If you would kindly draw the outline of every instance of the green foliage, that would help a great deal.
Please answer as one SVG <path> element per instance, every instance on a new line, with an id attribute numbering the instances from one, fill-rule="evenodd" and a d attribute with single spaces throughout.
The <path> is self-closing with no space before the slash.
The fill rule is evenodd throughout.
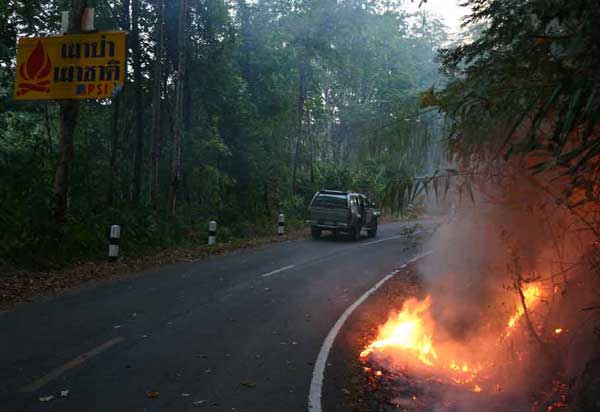
<path id="1" fill-rule="evenodd" d="M 149 202 L 153 64 L 158 19 L 154 1 L 142 0 L 139 26 L 142 54 L 142 84 L 136 84 L 130 77 L 118 100 L 83 102 L 75 140 L 75 156 L 70 168 L 67 225 L 56 228 L 49 223 L 53 180 L 57 161 L 59 120 L 57 103 L 16 103 L 11 100 L 16 37 L 57 33 L 59 11 L 68 5 L 60 0 L 50 2 L 11 0 L 0 5 L 0 47 L 0 235 L 4 249 L 0 251 L 0 263 L 27 264 L 36 255 L 61 263 L 77 259 L 104 257 L 110 224 L 122 224 L 122 246 L 125 254 L 144 253 L 155 249 L 206 242 L 207 222 L 213 218 L 219 222 L 219 239 L 224 240 L 272 233 L 278 212 L 285 213 L 290 226 L 301 226 L 309 200 L 321 187 L 364 191 L 379 203 L 384 201 L 391 181 L 415 176 L 426 171 L 426 155 L 432 147 L 439 120 L 418 111 L 419 94 L 439 79 L 434 58 L 436 48 L 447 36 L 438 18 L 420 13 L 417 19 L 384 2 L 287 2 L 278 0 L 190 2 L 188 40 L 185 46 L 177 43 L 179 1 L 165 1 L 165 44 L 161 82 L 161 145 L 159 165 L 158 208 L 151 208 Z M 168 223 L 166 215 L 173 151 L 175 91 L 178 47 L 186 47 L 186 66 L 182 155 L 182 180 L 178 190 L 176 216 Z M 102 29 L 131 29 L 128 2 L 110 0 L 96 3 L 96 25 Z M 135 121 L 143 119 L 144 141 L 142 202 L 134 203 Z M 141 117 L 135 111 L 134 88 L 140 87 L 145 103 Z M 292 156 L 297 170 L 296 185 L 292 185 Z M 304 116 L 298 120 L 300 99 Z"/>
<path id="2" fill-rule="evenodd" d="M 573 187 L 585 190 L 585 186 L 594 185 L 588 178 L 593 175 L 600 151 L 598 132 L 600 125 L 600 84 L 595 73 L 600 62 L 598 50 L 600 31 L 597 22 L 600 15 L 600 3 L 588 0 L 562 1 L 473 0 L 467 2 L 474 8 L 468 23 L 479 24 L 480 31 L 477 38 L 441 53 L 444 70 L 453 80 L 434 100 L 454 121 L 454 130 L 450 142 L 456 153 L 465 158 L 487 146 L 488 151 L 504 152 L 506 157 L 516 154 L 535 154 L 537 159 L 532 170 L 537 173 L 555 169 L 572 177 Z"/>

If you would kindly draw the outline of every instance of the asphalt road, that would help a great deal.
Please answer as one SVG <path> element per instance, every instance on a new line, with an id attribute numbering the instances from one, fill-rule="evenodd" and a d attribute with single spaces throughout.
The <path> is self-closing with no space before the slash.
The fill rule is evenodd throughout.
<path id="1" fill-rule="evenodd" d="M 393 223 L 380 226 L 378 237 L 354 242 L 344 238 L 284 242 L 262 248 L 164 268 L 90 289 L 70 293 L 55 299 L 22 306 L 0 315 L 0 411 L 223 411 L 282 412 L 307 411 L 307 398 L 314 364 L 324 339 L 344 310 L 383 277 L 420 252 L 417 241 L 401 235 L 407 224 Z M 158 398 L 148 398 L 147 391 L 158 391 Z M 46 403 L 39 400 L 44 396 L 55 396 Z M 66 397 L 59 396 L 65 390 L 69 391 Z"/>

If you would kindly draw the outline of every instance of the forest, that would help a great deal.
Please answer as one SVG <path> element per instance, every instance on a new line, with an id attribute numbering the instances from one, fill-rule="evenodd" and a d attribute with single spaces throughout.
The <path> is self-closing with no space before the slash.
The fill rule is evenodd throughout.
<path id="1" fill-rule="evenodd" d="M 289 227 L 301 227 L 309 199 L 321 188 L 365 191 L 378 203 L 397 196 L 397 183 L 431 171 L 432 161 L 443 157 L 436 147 L 441 134 L 442 116 L 419 107 L 420 94 L 432 85 L 444 83 L 436 62 L 437 49 L 451 40 L 443 21 L 423 10 L 410 14 L 393 1 L 245 1 L 136 0 L 80 2 L 7 0 L 0 7 L 0 46 L 0 221 L 2 225 L 0 260 L 9 265 L 60 263 L 104 256 L 109 226 L 116 223 L 123 227 L 123 248 L 132 254 L 205 242 L 209 219 L 218 221 L 220 239 L 247 238 L 272 232 L 278 213 L 285 213 Z M 25 102 L 12 100 L 17 38 L 58 34 L 61 12 L 80 5 L 95 7 L 95 27 L 100 30 L 124 30 L 128 32 L 128 67 L 125 88 L 113 99 L 87 100 L 77 104 L 78 118 L 73 142 L 61 140 L 61 115 L 65 106 L 58 102 Z M 61 200 L 56 198 L 58 169 L 69 172 Z"/>

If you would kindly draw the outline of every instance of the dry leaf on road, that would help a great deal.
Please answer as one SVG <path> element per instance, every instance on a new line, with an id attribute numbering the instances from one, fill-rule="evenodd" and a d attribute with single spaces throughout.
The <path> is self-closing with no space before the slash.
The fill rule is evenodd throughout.
<path id="1" fill-rule="evenodd" d="M 256 383 L 250 380 L 245 380 L 241 382 L 241 385 L 246 386 L 244 387 L 252 388 L 256 387 Z"/>

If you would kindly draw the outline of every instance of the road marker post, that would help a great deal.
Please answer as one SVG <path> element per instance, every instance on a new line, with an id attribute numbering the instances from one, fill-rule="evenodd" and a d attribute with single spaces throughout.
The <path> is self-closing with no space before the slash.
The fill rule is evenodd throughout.
<path id="1" fill-rule="evenodd" d="M 285 215 L 283 214 L 279 214 L 278 219 L 278 224 L 277 233 L 280 237 L 281 236 L 285 234 Z"/>
<path id="2" fill-rule="evenodd" d="M 209 229 L 208 246 L 212 246 L 216 244 L 216 238 L 217 222 L 213 220 L 209 222 Z"/>
<path id="3" fill-rule="evenodd" d="M 112 225 L 110 231 L 109 248 L 108 255 L 110 261 L 115 261 L 118 259 L 120 250 L 119 244 L 120 242 L 120 235 L 121 229 L 119 225 Z"/>

